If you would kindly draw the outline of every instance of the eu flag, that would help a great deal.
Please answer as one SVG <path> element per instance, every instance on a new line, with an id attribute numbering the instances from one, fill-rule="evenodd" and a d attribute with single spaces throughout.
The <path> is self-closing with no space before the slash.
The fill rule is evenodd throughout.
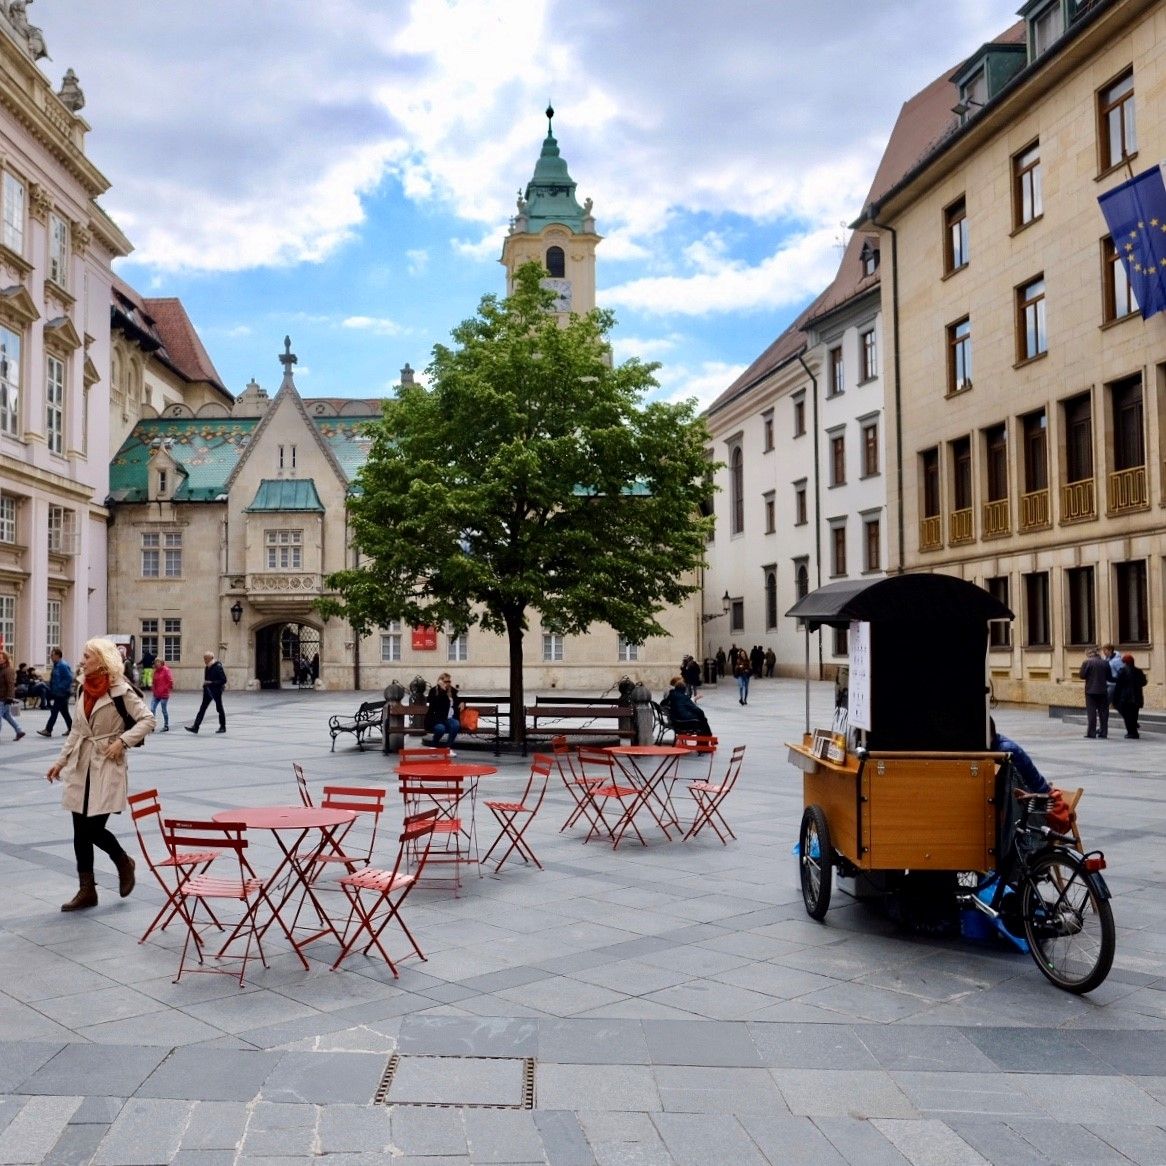
<path id="1" fill-rule="evenodd" d="M 1155 166 L 1105 194 L 1098 200 L 1110 231 L 1116 251 L 1123 263 L 1131 287 L 1144 319 L 1166 309 L 1166 186 L 1159 166 Z"/>

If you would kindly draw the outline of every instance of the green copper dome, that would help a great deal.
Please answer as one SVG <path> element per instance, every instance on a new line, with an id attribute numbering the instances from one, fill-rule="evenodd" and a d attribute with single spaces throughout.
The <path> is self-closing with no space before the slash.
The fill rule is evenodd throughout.
<path id="1" fill-rule="evenodd" d="M 569 174 L 566 161 L 562 158 L 551 127 L 554 111 L 547 106 L 548 131 L 531 180 L 527 186 L 519 210 L 519 220 L 525 219 L 525 232 L 536 234 L 552 223 L 563 225 L 576 233 L 584 232 L 584 220 L 587 214 L 575 197 L 576 184 Z"/>

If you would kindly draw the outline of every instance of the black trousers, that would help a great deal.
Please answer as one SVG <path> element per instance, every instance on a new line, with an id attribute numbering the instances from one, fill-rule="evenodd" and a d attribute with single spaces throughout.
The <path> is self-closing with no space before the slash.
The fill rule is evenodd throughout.
<path id="1" fill-rule="evenodd" d="M 195 730 L 200 727 L 206 712 L 213 699 L 217 712 L 220 728 L 226 728 L 226 719 L 222 701 L 221 690 L 204 685 L 202 701 L 193 723 Z"/>
<path id="2" fill-rule="evenodd" d="M 72 812 L 73 828 L 73 844 L 78 874 L 93 874 L 94 868 L 95 847 L 109 855 L 115 862 L 125 854 L 119 841 L 107 828 L 109 814 L 88 816 L 89 780 L 87 775 L 84 798 L 83 812 Z"/>
<path id="3" fill-rule="evenodd" d="M 46 724 L 46 731 L 51 732 L 59 715 L 63 719 L 67 732 L 71 729 L 72 719 L 68 709 L 69 701 L 69 694 L 52 696 L 51 714 Z"/>
<path id="4" fill-rule="evenodd" d="M 1087 716 L 1087 736 L 1092 737 L 1108 737 L 1109 708 L 1108 696 L 1104 694 L 1093 694 L 1085 693 Z"/>
<path id="5" fill-rule="evenodd" d="M 1127 735 L 1131 737 L 1139 737 L 1139 711 L 1136 706 L 1126 705 L 1122 705 L 1117 707 L 1121 715 L 1125 725 Z"/>

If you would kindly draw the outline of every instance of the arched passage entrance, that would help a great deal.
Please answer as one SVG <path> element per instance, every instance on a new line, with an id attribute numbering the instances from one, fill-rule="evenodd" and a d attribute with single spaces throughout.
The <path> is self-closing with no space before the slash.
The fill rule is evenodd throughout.
<path id="1" fill-rule="evenodd" d="M 320 631 L 311 625 L 296 623 L 275 623 L 256 630 L 256 675 L 262 689 L 274 689 L 298 685 L 309 687 L 319 677 L 320 649 Z"/>

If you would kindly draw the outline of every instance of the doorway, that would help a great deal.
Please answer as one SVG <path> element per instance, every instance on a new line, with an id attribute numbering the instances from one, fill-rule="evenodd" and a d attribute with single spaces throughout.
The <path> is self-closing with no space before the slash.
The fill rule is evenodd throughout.
<path id="1" fill-rule="evenodd" d="M 256 675 L 262 689 L 277 689 L 283 687 L 311 688 L 319 677 L 320 659 L 320 631 L 310 625 L 295 623 L 281 623 L 267 626 L 256 631 Z"/>

